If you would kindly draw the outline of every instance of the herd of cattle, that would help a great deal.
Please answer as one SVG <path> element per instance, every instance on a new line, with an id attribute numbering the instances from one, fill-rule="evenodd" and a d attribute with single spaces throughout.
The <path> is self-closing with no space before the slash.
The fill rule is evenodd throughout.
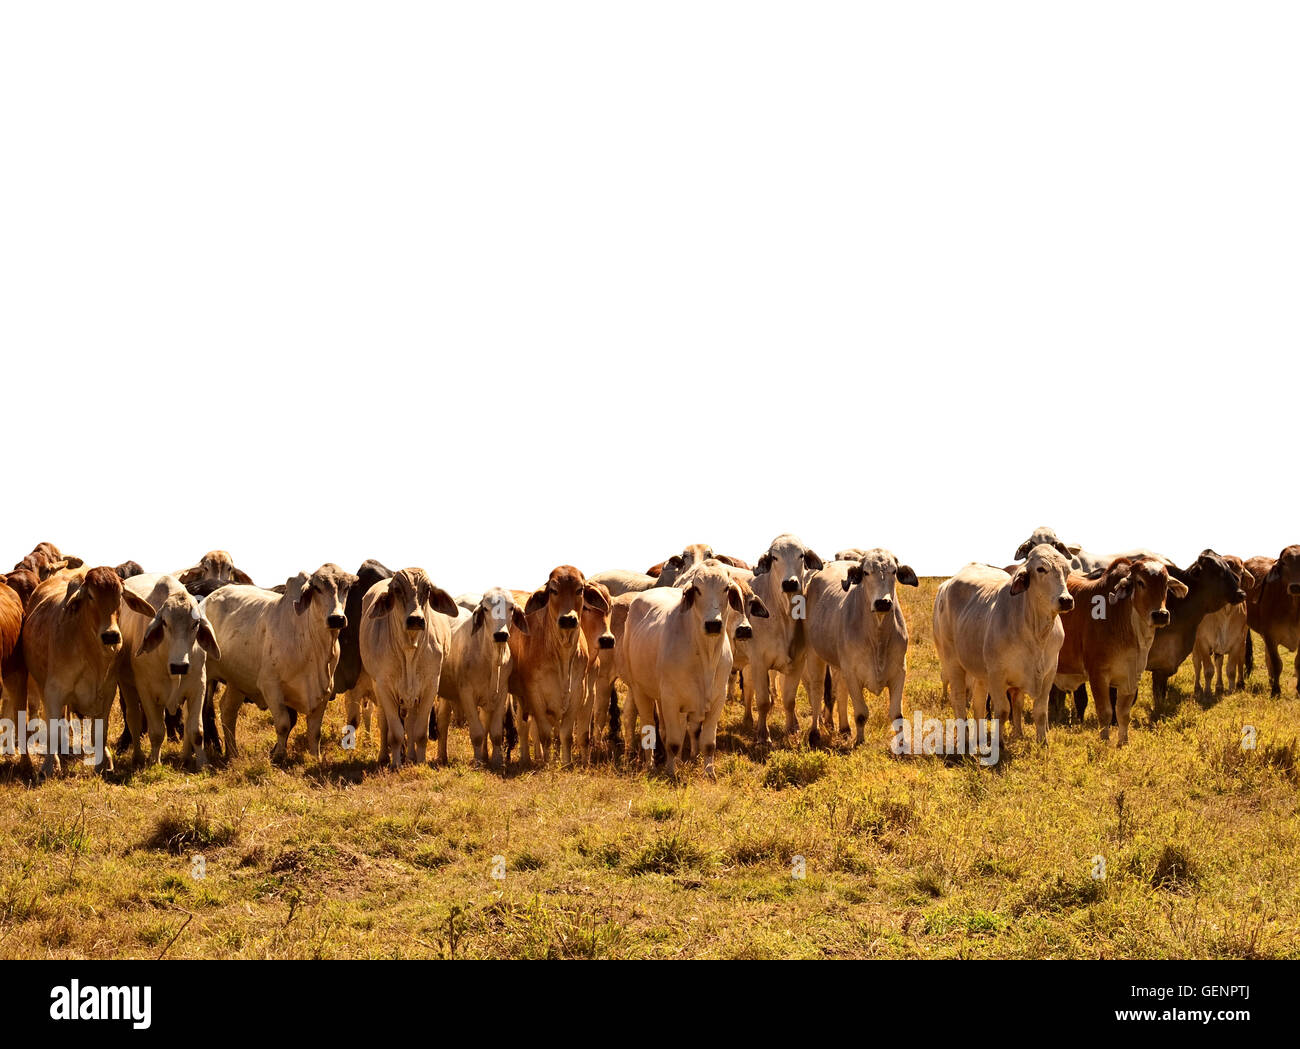
<path id="1" fill-rule="evenodd" d="M 498 767 L 512 759 L 569 762 L 606 745 L 674 766 L 695 754 L 712 777 L 719 721 L 734 680 L 744 704 L 746 728 L 768 743 L 768 714 L 779 691 L 787 734 L 798 734 L 797 691 L 802 682 L 811 703 L 809 742 L 819 746 L 836 722 L 861 745 L 867 721 L 866 693 L 888 693 L 891 722 L 902 716 L 909 632 L 895 586 L 918 586 L 917 574 L 885 549 L 845 549 L 826 563 L 795 535 L 783 534 L 752 565 L 695 544 L 645 572 L 613 570 L 588 577 L 572 566 L 557 567 L 536 591 L 494 589 L 453 598 L 416 567 L 394 572 L 369 559 L 353 575 L 329 563 L 268 590 L 258 586 L 221 550 L 176 573 L 145 573 L 137 562 L 94 568 L 42 542 L 0 581 L 0 662 L 4 718 L 89 719 L 105 726 L 116 698 L 126 723 L 117 750 L 159 761 L 165 736 L 180 741 L 183 763 L 237 755 L 237 717 L 246 702 L 270 712 L 277 733 L 272 759 L 281 760 L 297 717 L 305 718 L 307 748 L 319 757 L 322 717 L 331 699 L 345 696 L 350 735 L 379 707 L 381 763 L 424 762 L 431 734 L 443 763 L 453 725 L 467 726 L 476 760 Z M 1181 663 L 1193 655 L 1197 690 L 1241 686 L 1252 665 L 1251 629 L 1262 637 L 1272 695 L 1280 695 L 1280 646 L 1300 650 L 1300 545 L 1247 561 L 1206 550 L 1186 569 L 1145 548 L 1106 556 L 1091 554 L 1040 527 L 1004 568 L 972 563 L 938 587 L 932 624 L 945 692 L 957 717 L 1010 719 L 1011 736 L 1021 736 L 1024 703 L 1030 701 L 1038 740 L 1046 741 L 1049 718 L 1083 717 L 1090 685 L 1102 739 L 1115 723 L 1123 745 L 1141 674 L 1150 671 L 1157 701 Z M 42 773 L 52 772 L 58 755 L 47 746 Z M 620 710 L 618 681 L 628 695 Z"/>

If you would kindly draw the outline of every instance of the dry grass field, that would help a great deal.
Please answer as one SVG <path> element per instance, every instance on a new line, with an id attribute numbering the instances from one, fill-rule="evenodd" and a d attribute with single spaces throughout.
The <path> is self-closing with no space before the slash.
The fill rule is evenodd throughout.
<path id="1" fill-rule="evenodd" d="M 1154 713 L 1146 686 L 1135 711 L 1132 743 L 1122 751 L 1099 741 L 1091 708 L 1084 726 L 1054 727 L 1046 749 L 1029 740 L 1005 745 L 999 765 L 890 756 L 884 704 L 873 701 L 868 747 L 821 752 L 778 743 L 764 756 L 739 735 L 740 705 L 726 711 L 716 784 L 690 764 L 676 782 L 611 763 L 498 774 L 471 767 L 466 733 L 454 729 L 451 767 L 379 771 L 375 739 L 362 733 L 357 751 L 341 749 L 342 709 L 330 710 L 322 762 L 304 756 L 300 723 L 291 741 L 291 767 L 275 768 L 266 759 L 273 737 L 266 714 L 246 706 L 239 730 L 249 756 L 213 773 L 189 774 L 176 767 L 179 744 L 168 744 L 162 767 L 99 778 L 77 763 L 63 779 L 32 785 L 11 762 L 0 771 L 0 953 L 7 957 L 580 957 L 1080 957 L 1300 957 L 1300 710 L 1288 661 L 1282 701 L 1267 698 L 1259 644 L 1250 690 L 1204 705 L 1191 698 L 1190 660 L 1179 675 L 1167 708 Z M 913 638 L 906 707 L 944 716 L 929 620 L 936 578 L 901 589 Z M 1256 726 L 1257 746 L 1241 749 L 1242 725 Z M 1092 877 L 1096 855 L 1105 859 L 1106 879 Z M 504 857 L 504 878 L 493 878 L 496 856 Z"/>

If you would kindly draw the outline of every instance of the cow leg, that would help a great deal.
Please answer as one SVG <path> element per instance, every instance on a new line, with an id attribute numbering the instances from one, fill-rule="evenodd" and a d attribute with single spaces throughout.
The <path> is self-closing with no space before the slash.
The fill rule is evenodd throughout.
<path id="1" fill-rule="evenodd" d="M 1052 681 L 1055 675 L 1053 670 L 1045 677 L 1032 697 L 1032 715 L 1035 725 L 1037 742 L 1041 744 L 1047 744 L 1047 735 L 1049 696 L 1052 688 Z"/>
<path id="2" fill-rule="evenodd" d="M 447 752 L 449 729 L 452 718 L 453 709 L 450 700 L 441 697 L 436 705 L 438 753 L 438 763 L 444 766 L 449 765 L 448 750 Z"/>
<path id="3" fill-rule="evenodd" d="M 862 683 L 851 673 L 846 670 L 841 670 L 841 678 L 847 695 L 848 701 L 852 703 L 854 714 L 855 734 L 853 742 L 854 747 L 862 745 L 865 741 L 865 728 L 869 718 L 869 709 L 864 694 Z"/>
<path id="4" fill-rule="evenodd" d="M 361 721 L 361 697 L 358 689 L 354 688 L 345 694 L 346 725 L 355 731 L 359 729 Z"/>
<path id="5" fill-rule="evenodd" d="M 564 710 L 556 720 L 559 743 L 559 756 L 560 764 L 566 767 L 572 764 L 572 744 L 576 719 L 583 702 L 583 690 L 571 694 Z M 585 690 L 585 684 L 579 688 Z"/>
<path id="6" fill-rule="evenodd" d="M 397 696 L 389 687 L 375 681 L 375 694 L 382 715 L 385 741 L 385 752 L 380 758 L 386 758 L 391 769 L 396 770 L 402 765 L 405 748 L 405 727 L 401 715 Z"/>
<path id="7" fill-rule="evenodd" d="M 1078 721 L 1082 724 L 1087 707 L 1088 701 L 1088 690 L 1087 683 L 1083 682 L 1074 690 L 1074 706 Z"/>
<path id="8" fill-rule="evenodd" d="M 151 749 L 147 765 L 157 765 L 161 763 L 161 749 L 166 734 L 165 715 L 166 711 L 151 699 L 141 702 L 141 697 L 137 697 L 137 703 L 143 707 Z M 138 763 L 142 755 L 137 744 L 136 751 L 133 755 L 133 762 Z"/>
<path id="9" fill-rule="evenodd" d="M 147 720 L 148 712 L 143 709 L 141 697 L 134 684 L 122 679 L 119 683 L 119 702 L 124 718 L 125 726 L 116 748 L 120 757 L 126 748 L 123 744 L 123 739 L 129 739 L 132 750 L 132 764 L 137 765 L 142 764 L 144 757 L 141 742 L 142 712 Z M 148 721 L 151 740 L 154 732 L 152 721 Z M 157 763 L 156 756 L 151 756 L 149 764 Z"/>
<path id="10" fill-rule="evenodd" d="M 534 712 L 533 722 L 536 730 L 538 759 L 541 765 L 546 766 L 551 758 L 552 743 L 555 732 L 555 728 L 550 716 L 550 711 L 544 707 Z"/>
<path id="11" fill-rule="evenodd" d="M 306 741 L 308 750 L 312 757 L 319 761 L 321 756 L 320 747 L 321 734 L 323 719 L 327 704 L 323 702 L 306 716 Z"/>
<path id="12" fill-rule="evenodd" d="M 788 738 L 794 739 L 799 734 L 799 724 L 797 714 L 797 693 L 802 675 L 802 666 L 792 668 L 791 673 L 783 673 L 780 677 L 783 704 L 786 716 L 785 731 Z"/>
<path id="13" fill-rule="evenodd" d="M 296 719 L 296 713 L 286 703 L 281 685 L 277 680 L 269 680 L 262 688 L 262 696 L 272 717 L 276 732 L 276 741 L 270 754 L 270 760 L 275 763 L 285 762 L 287 758 L 287 740 L 291 729 Z"/>
<path id="14" fill-rule="evenodd" d="M 902 716 L 902 706 L 906 676 L 906 669 L 900 669 L 896 675 L 888 682 L 889 696 L 889 716 L 891 723 L 897 722 Z"/>
<path id="15" fill-rule="evenodd" d="M 661 701 L 659 706 L 661 727 L 663 732 L 666 755 L 666 770 L 669 776 L 675 776 L 677 762 L 682 754 L 685 728 L 679 702 L 674 696 Z"/>
<path id="16" fill-rule="evenodd" d="M 1222 696 L 1225 691 L 1224 675 L 1225 665 L 1225 654 L 1221 653 L 1215 653 L 1215 694 Z M 1229 684 L 1230 682 L 1231 672 L 1229 664 Z"/>
<path id="17" fill-rule="evenodd" d="M 487 722 L 487 731 L 491 746 L 490 751 L 489 766 L 494 769 L 499 769 L 503 766 L 504 744 L 504 720 L 506 705 L 503 697 L 493 700 Z"/>
<path id="18" fill-rule="evenodd" d="M 436 686 L 433 691 L 427 692 L 415 702 L 406 719 L 405 732 L 409 760 L 413 763 L 421 765 L 427 763 L 427 754 L 429 726 L 436 698 Z M 477 712 L 471 702 L 470 724 L 472 733 L 477 732 L 475 743 L 476 757 L 481 749 L 483 734 L 481 725 L 478 721 Z"/>
<path id="19" fill-rule="evenodd" d="M 517 696 L 516 713 L 516 722 L 517 744 L 519 752 L 518 763 L 522 766 L 528 766 L 532 764 L 532 748 L 531 744 L 532 718 L 526 707 L 526 699 Z"/>
<path id="20" fill-rule="evenodd" d="M 633 760 L 639 750 L 642 762 L 647 771 L 653 767 L 655 759 L 654 755 L 658 739 L 653 702 L 642 690 L 628 685 L 628 700 L 624 711 L 634 711 L 642 727 L 640 732 L 630 731 L 627 737 L 628 759 Z M 646 726 L 651 728 L 651 734 L 646 733 Z"/>
<path id="21" fill-rule="evenodd" d="M 1117 746 L 1124 746 L 1128 740 L 1128 733 L 1132 706 L 1136 698 L 1136 693 L 1131 693 L 1118 692 L 1116 699 L 1116 711 L 1118 726 Z"/>
<path id="22" fill-rule="evenodd" d="M 772 696 L 770 675 L 768 671 L 751 664 L 750 671 L 755 680 L 757 717 L 755 731 L 755 743 L 761 746 L 770 743 L 770 735 L 767 722 L 769 711 L 772 705 Z"/>
<path id="23" fill-rule="evenodd" d="M 225 753 L 228 758 L 234 760 L 238 755 L 238 749 L 236 743 L 236 728 L 237 718 L 244 701 L 244 695 L 228 683 L 222 693 L 221 707 L 222 727 L 222 735 Z M 208 703 L 205 699 L 205 708 Z M 209 692 L 209 701 L 211 697 Z"/>
<path id="24" fill-rule="evenodd" d="M 203 699 L 205 690 L 205 682 L 201 677 L 197 687 L 184 698 L 184 735 L 182 745 L 181 761 L 183 766 L 192 760 L 196 768 L 201 769 L 205 767 L 206 761 L 202 723 Z"/>
<path id="25" fill-rule="evenodd" d="M 1110 737 L 1110 730 L 1114 711 L 1112 707 L 1111 692 L 1108 683 L 1104 682 L 1099 679 L 1092 679 L 1091 684 L 1092 692 L 1097 714 L 1100 740 L 1108 741 Z"/>
<path id="26" fill-rule="evenodd" d="M 754 712 L 756 691 L 754 686 L 755 670 L 752 663 L 747 668 L 737 671 L 739 688 L 744 710 L 741 725 L 742 732 L 753 732 L 755 727 L 755 717 Z"/>
<path id="27" fill-rule="evenodd" d="M 808 740 L 810 747 L 819 747 L 822 742 L 820 727 L 822 707 L 833 704 L 833 696 L 830 692 L 829 669 L 826 663 L 814 655 L 810 655 L 805 659 L 804 676 L 804 684 L 810 703 L 811 722 Z M 828 709 L 827 717 L 828 729 L 832 723 L 833 711 Z"/>
<path id="28" fill-rule="evenodd" d="M 1300 648 L 1297 648 L 1296 654 L 1293 665 L 1293 669 L 1295 674 L 1297 683 L 1296 688 L 1297 696 L 1300 697 Z"/>
<path id="29" fill-rule="evenodd" d="M 999 675 L 994 675 L 986 683 L 977 681 L 972 688 L 972 696 L 974 700 L 977 715 L 981 714 L 986 695 L 991 702 L 991 714 L 999 723 L 999 734 L 1002 739 L 1012 738 L 1018 735 L 1014 721 L 1010 733 L 1007 732 L 1007 722 L 1011 719 L 1016 702 L 1012 701 L 1008 694 L 1009 689 L 1004 679 Z"/>
<path id="30" fill-rule="evenodd" d="M 214 679 L 209 679 L 206 684 L 203 702 L 202 719 L 204 736 L 206 744 L 211 747 L 213 754 L 217 757 L 222 756 L 222 739 L 217 727 L 214 698 L 218 682 Z"/>

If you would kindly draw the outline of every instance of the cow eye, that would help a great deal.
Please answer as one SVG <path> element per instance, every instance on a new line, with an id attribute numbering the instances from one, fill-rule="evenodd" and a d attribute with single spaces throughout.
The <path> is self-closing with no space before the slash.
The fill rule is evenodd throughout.
<path id="1" fill-rule="evenodd" d="M 1037 572 L 1041 574 L 1045 574 L 1047 570 L 1042 566 L 1037 567 Z"/>

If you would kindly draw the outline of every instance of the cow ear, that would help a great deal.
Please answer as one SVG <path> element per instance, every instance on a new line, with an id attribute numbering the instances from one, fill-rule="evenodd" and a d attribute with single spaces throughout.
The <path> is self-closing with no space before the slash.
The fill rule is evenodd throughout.
<path id="1" fill-rule="evenodd" d="M 1081 544 L 1075 543 L 1066 544 L 1066 550 L 1069 555 L 1074 556 L 1079 554 L 1082 550 Z"/>
<path id="2" fill-rule="evenodd" d="M 87 598 L 80 580 L 70 580 L 67 585 L 62 605 L 64 611 L 70 614 L 77 612 Z"/>
<path id="3" fill-rule="evenodd" d="M 751 594 L 748 603 L 748 615 L 752 617 L 765 619 L 770 617 L 769 611 L 764 603 L 757 595 Z"/>
<path id="4" fill-rule="evenodd" d="M 445 590 L 430 583 L 428 587 L 427 600 L 433 610 L 447 616 L 454 618 L 458 615 L 458 607 L 454 599 Z"/>
<path id="5" fill-rule="evenodd" d="M 915 587 L 919 587 L 919 580 L 914 570 L 910 565 L 899 565 L 897 572 L 897 582 L 907 586 Z"/>
<path id="6" fill-rule="evenodd" d="M 376 595 L 371 607 L 369 618 L 376 619 L 380 619 L 389 613 L 393 605 L 393 596 L 391 587 Z"/>
<path id="7" fill-rule="evenodd" d="M 1012 581 L 1010 591 L 1011 595 L 1019 595 L 1029 588 L 1029 575 L 1026 569 L 1022 567 L 1016 571 L 1012 577 Z"/>
<path id="8" fill-rule="evenodd" d="M 1280 561 L 1277 561 L 1272 567 L 1265 577 L 1265 582 L 1277 582 L 1281 577 L 1281 570 Z"/>
<path id="9" fill-rule="evenodd" d="M 810 548 L 805 550 L 803 556 L 806 566 L 813 571 L 820 571 L 824 566 L 822 559 Z"/>
<path id="10" fill-rule="evenodd" d="M 1126 576 L 1108 595 L 1108 603 L 1112 605 L 1128 598 L 1131 594 L 1133 586 L 1133 581 L 1131 576 Z"/>
<path id="11" fill-rule="evenodd" d="M 136 613 L 151 619 L 155 617 L 157 612 L 149 602 L 128 589 L 123 588 L 121 602 L 128 608 Z"/>
<path id="12" fill-rule="evenodd" d="M 734 611 L 741 612 L 743 609 L 743 596 L 738 586 L 733 583 L 728 588 L 728 604 Z"/>
<path id="13" fill-rule="evenodd" d="M 765 574 L 770 571 L 774 559 L 770 553 L 765 553 L 759 558 L 754 570 L 754 575 L 756 576 Z"/>
<path id="14" fill-rule="evenodd" d="M 1054 548 L 1068 559 L 1072 556 L 1071 552 L 1067 546 L 1062 542 L 1057 540 L 1052 543 Z"/>
<path id="15" fill-rule="evenodd" d="M 1178 598 L 1185 598 L 1189 591 L 1187 585 L 1170 575 L 1167 588 L 1169 593 Z"/>
<path id="16" fill-rule="evenodd" d="M 549 597 L 548 591 L 544 587 L 534 592 L 528 599 L 525 606 L 525 614 L 531 614 L 546 607 Z"/>
<path id="17" fill-rule="evenodd" d="M 477 634 L 482 628 L 486 618 L 486 610 L 481 606 L 474 610 L 472 617 L 472 621 L 471 634 Z"/>
<path id="18" fill-rule="evenodd" d="M 1202 569 L 1202 565 L 1199 559 L 1193 563 L 1187 571 L 1188 576 L 1200 576 Z"/>
<path id="19" fill-rule="evenodd" d="M 843 590 L 847 591 L 854 585 L 862 583 L 863 571 L 860 564 L 854 564 L 847 570 L 847 578 L 842 581 Z"/>
<path id="20" fill-rule="evenodd" d="M 512 604 L 511 609 L 511 620 L 514 628 L 524 635 L 529 635 L 529 630 L 526 615 L 517 605 Z"/>
<path id="21" fill-rule="evenodd" d="M 1018 547 L 1014 556 L 1014 560 L 1023 560 L 1027 555 L 1031 547 L 1031 540 L 1026 540 Z"/>
<path id="22" fill-rule="evenodd" d="M 135 653 L 137 657 L 142 656 L 156 648 L 160 645 L 164 638 L 165 628 L 161 617 L 154 616 L 149 624 Z"/>
<path id="23" fill-rule="evenodd" d="M 684 559 L 681 554 L 676 554 L 668 558 L 664 565 L 671 565 L 674 567 L 679 569 L 683 567 L 685 563 Z"/>
<path id="24" fill-rule="evenodd" d="M 61 560 L 64 562 L 64 567 L 71 569 L 76 569 L 84 566 L 84 560 L 75 556 L 70 556 Z"/>
<path id="25" fill-rule="evenodd" d="M 186 569 L 178 574 L 177 579 L 183 585 L 188 585 L 199 580 L 203 576 L 203 571 L 201 567 L 196 565 Z"/>
<path id="26" fill-rule="evenodd" d="M 698 594 L 698 587 L 693 584 L 682 591 L 681 605 L 685 608 L 691 608 Z"/>
<path id="27" fill-rule="evenodd" d="M 255 585 L 249 575 L 237 568 L 232 569 L 232 577 L 234 582 L 244 585 Z"/>
<path id="28" fill-rule="evenodd" d="M 210 623 L 204 615 L 199 617 L 199 626 L 196 639 L 199 646 L 209 657 L 219 660 L 221 656 L 221 651 Z"/>
<path id="29" fill-rule="evenodd" d="M 607 613 L 609 610 L 609 604 L 606 598 L 599 588 L 593 585 L 589 584 L 584 586 L 583 591 L 583 598 L 586 605 L 600 613 Z"/>

